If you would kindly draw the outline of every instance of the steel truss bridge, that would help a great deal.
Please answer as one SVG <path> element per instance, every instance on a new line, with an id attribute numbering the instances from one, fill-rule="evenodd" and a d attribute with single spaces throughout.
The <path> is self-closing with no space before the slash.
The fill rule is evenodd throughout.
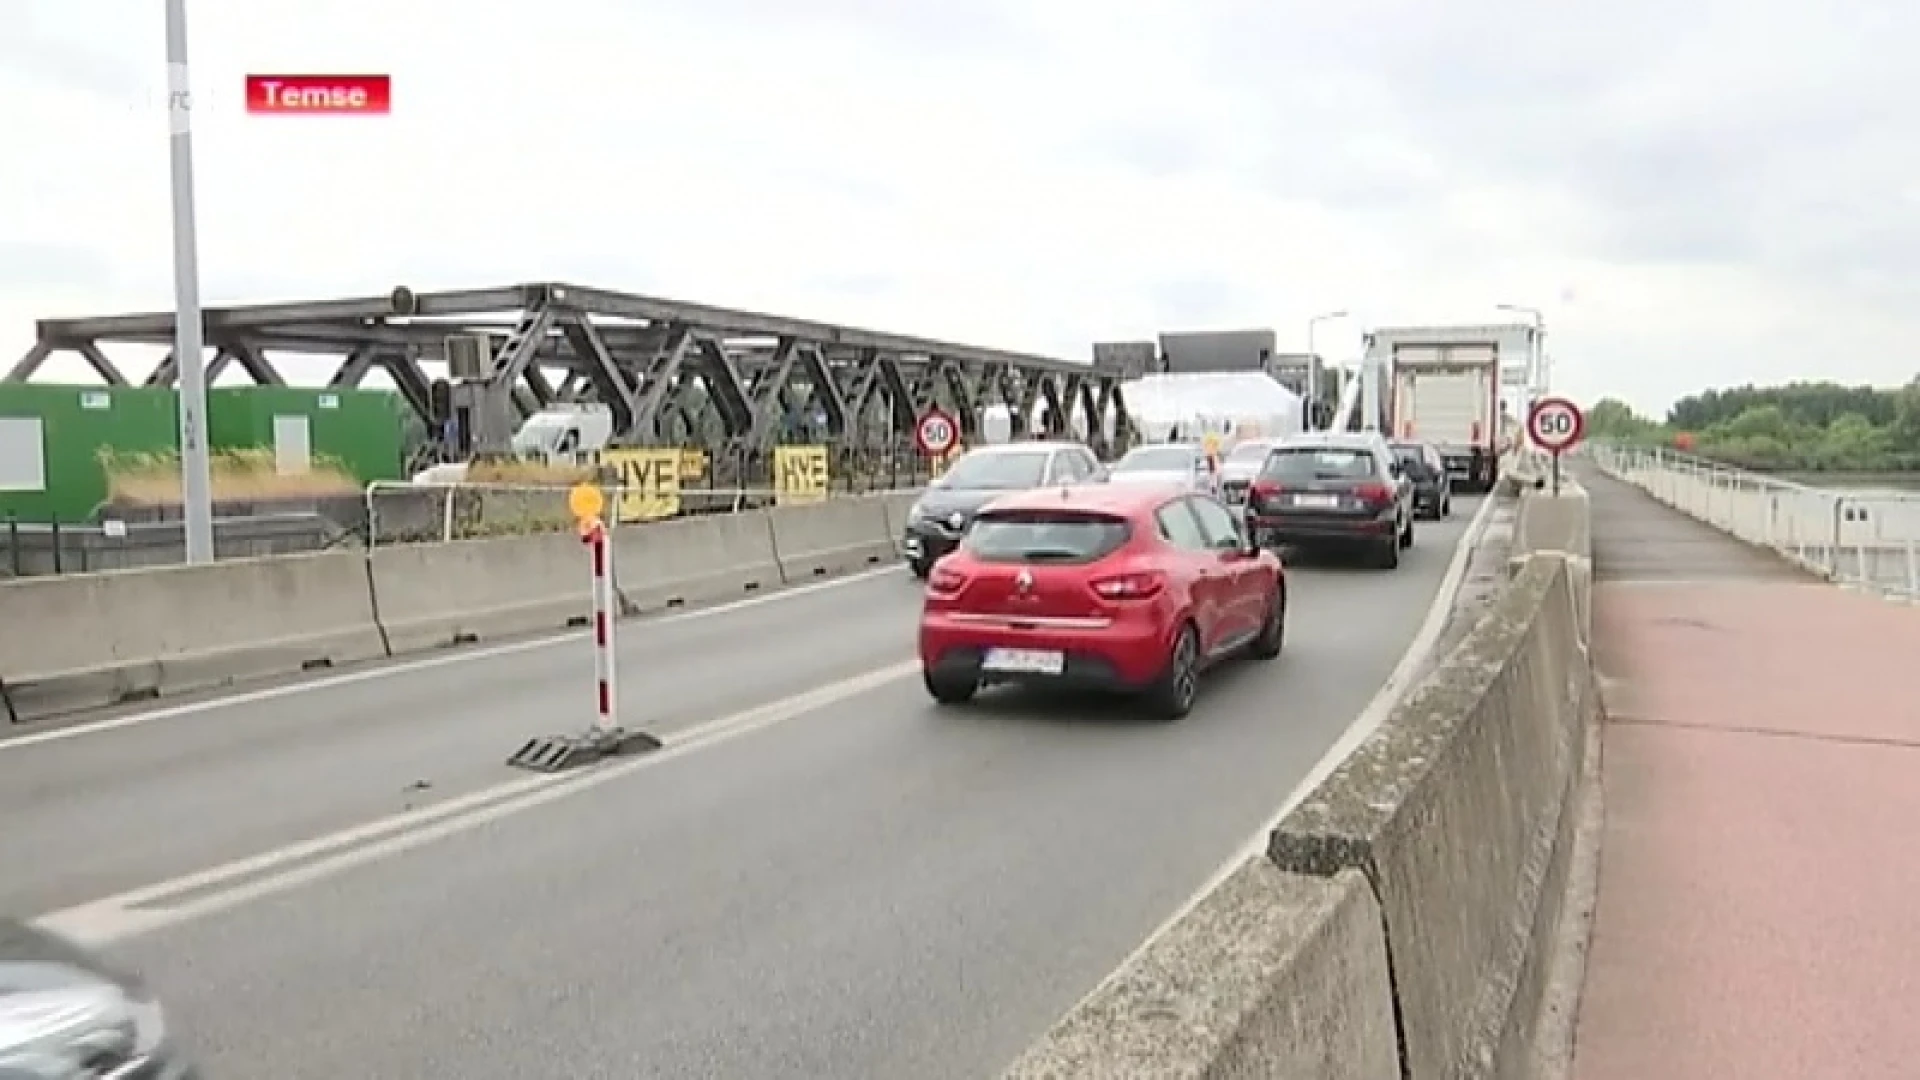
<path id="1" fill-rule="evenodd" d="M 384 370 L 450 455 L 503 452 L 520 421 L 544 406 L 567 402 L 604 404 L 612 414 L 616 446 L 706 445 L 755 452 L 782 442 L 786 419 L 798 413 L 825 417 L 820 439 L 847 448 L 893 450 L 909 446 L 917 418 L 936 406 L 955 418 L 967 443 L 980 441 L 983 412 L 995 403 L 1009 406 L 1015 435 L 1083 433 L 1097 451 L 1111 452 L 1136 441 L 1120 386 L 1147 368 L 1139 356 L 1100 349 L 1085 363 L 572 285 L 541 283 L 469 291 L 417 292 L 401 286 L 387 296 L 213 308 L 204 311 L 209 381 L 236 363 L 259 385 L 287 385 L 266 355 L 271 352 L 339 357 L 328 386 L 354 389 L 375 368 Z M 175 320 L 171 312 L 40 320 L 36 340 L 5 381 L 29 382 L 51 354 L 75 352 L 109 385 L 131 385 L 101 346 L 118 343 L 173 346 Z M 483 339 L 482 362 L 449 365 L 450 338 Z M 171 351 L 144 385 L 171 386 L 178 374 Z"/>

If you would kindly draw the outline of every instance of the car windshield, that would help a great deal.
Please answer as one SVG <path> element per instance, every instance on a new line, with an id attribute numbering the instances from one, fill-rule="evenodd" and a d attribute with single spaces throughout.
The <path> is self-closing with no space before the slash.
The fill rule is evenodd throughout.
<path id="1" fill-rule="evenodd" d="M 1269 456 L 1263 471 L 1265 477 L 1282 480 L 1339 480 L 1372 478 L 1377 470 L 1372 453 L 1365 449 L 1346 447 L 1282 447 L 1274 450 Z"/>
<path id="2" fill-rule="evenodd" d="M 1138 448 L 1127 453 L 1112 468 L 1112 472 L 1169 471 L 1183 471 L 1192 467 L 1194 453 L 1190 448 L 1182 446 L 1158 446 Z"/>
<path id="3" fill-rule="evenodd" d="M 1271 451 L 1271 445 L 1266 443 L 1244 443 L 1237 446 L 1229 453 L 1225 459 L 1227 463 L 1242 464 L 1257 464 Z"/>
<path id="4" fill-rule="evenodd" d="M 937 486 L 958 489 L 1015 490 L 1040 486 L 1049 452 L 1037 450 L 1028 452 L 996 452 L 964 455 L 940 479 Z"/>
<path id="5" fill-rule="evenodd" d="M 1117 517 L 1072 511 L 1050 510 L 1042 511 L 989 511 L 976 519 L 962 544 L 976 559 L 989 562 L 1081 564 L 1092 562 L 1113 552 L 1126 543 L 1131 533 L 1129 522 Z"/>

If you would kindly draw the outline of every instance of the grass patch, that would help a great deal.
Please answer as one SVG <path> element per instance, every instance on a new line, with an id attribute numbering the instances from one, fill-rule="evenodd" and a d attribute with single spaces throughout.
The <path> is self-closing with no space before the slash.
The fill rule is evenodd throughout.
<path id="1" fill-rule="evenodd" d="M 324 455 L 315 455 L 307 472 L 283 475 L 277 471 L 274 451 L 265 449 L 213 450 L 208 457 L 213 501 L 264 501 L 276 499 L 322 497 L 355 494 L 362 489 L 355 477 L 336 460 Z M 105 475 L 109 502 L 142 505 L 170 505 L 182 502 L 180 456 L 176 451 L 126 452 L 104 448 L 97 453 Z"/>
<path id="2" fill-rule="evenodd" d="M 544 462 L 509 459 L 475 460 L 469 464 L 465 480 L 470 484 L 491 484 L 536 487 L 554 487 L 569 488 L 578 483 L 596 481 L 598 471 L 591 465 L 557 465 Z"/>

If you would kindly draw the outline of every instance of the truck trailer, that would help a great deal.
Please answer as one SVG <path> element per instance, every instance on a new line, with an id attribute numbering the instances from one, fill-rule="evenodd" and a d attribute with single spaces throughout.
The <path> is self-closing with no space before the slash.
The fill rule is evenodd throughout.
<path id="1" fill-rule="evenodd" d="M 1386 429 L 1390 439 L 1431 445 L 1439 452 L 1458 491 L 1490 491 L 1498 480 L 1500 455 L 1505 437 L 1501 403 L 1503 366 L 1523 361 L 1535 331 L 1528 325 L 1377 330 L 1366 336 L 1368 359 L 1387 375 Z"/>

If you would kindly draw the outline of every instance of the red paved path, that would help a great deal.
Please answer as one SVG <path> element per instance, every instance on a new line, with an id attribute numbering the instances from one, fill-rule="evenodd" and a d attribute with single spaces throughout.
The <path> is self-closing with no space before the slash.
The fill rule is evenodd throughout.
<path id="1" fill-rule="evenodd" d="M 1743 574 L 1686 573 L 1713 550 L 1665 509 L 1603 481 L 1591 485 L 1596 498 L 1596 662 L 1608 682 L 1610 722 L 1604 733 L 1605 814 L 1598 901 L 1576 1041 L 1575 1080 L 1914 1080 L 1920 1076 L 1920 609 L 1804 582 L 1757 561 Z M 1608 558 L 1631 536 L 1632 559 Z"/>

